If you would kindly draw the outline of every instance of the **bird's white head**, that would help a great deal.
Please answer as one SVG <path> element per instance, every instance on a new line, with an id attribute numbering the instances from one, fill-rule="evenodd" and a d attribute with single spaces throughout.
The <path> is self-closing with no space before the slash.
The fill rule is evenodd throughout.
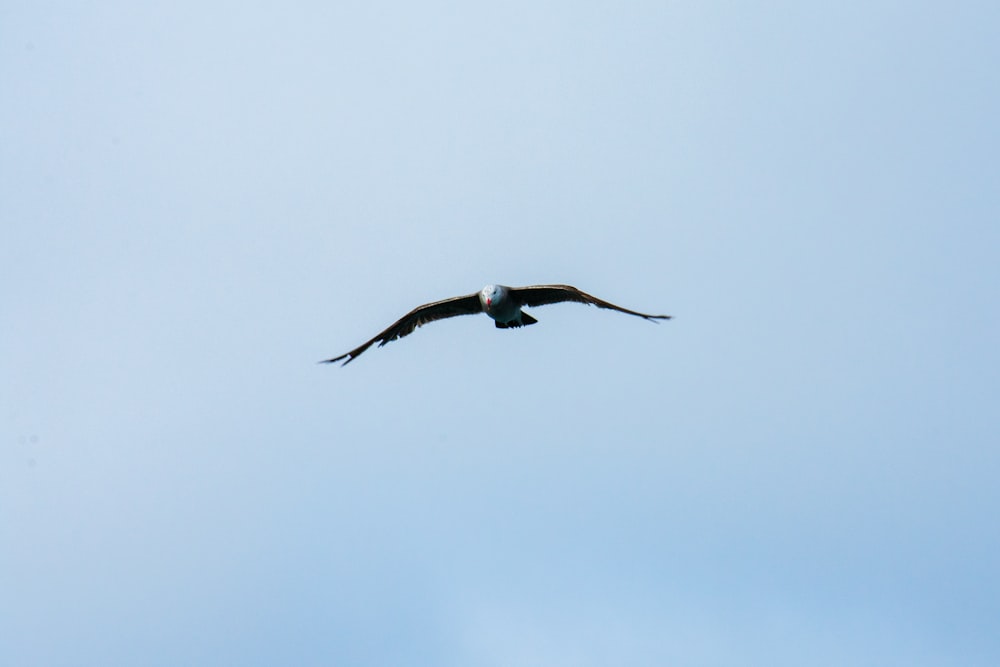
<path id="1" fill-rule="evenodd" d="M 479 297 L 484 309 L 489 310 L 499 303 L 502 297 L 502 290 L 501 286 L 492 284 L 484 287 L 480 292 Z"/>

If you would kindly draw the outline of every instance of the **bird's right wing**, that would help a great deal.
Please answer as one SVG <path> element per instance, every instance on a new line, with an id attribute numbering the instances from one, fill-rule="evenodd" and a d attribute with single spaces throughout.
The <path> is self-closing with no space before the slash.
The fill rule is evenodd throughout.
<path id="1" fill-rule="evenodd" d="M 509 292 L 513 298 L 521 304 L 527 306 L 537 306 L 570 301 L 584 303 L 633 315 L 652 321 L 660 319 L 670 319 L 669 315 L 652 315 L 624 308 L 584 292 L 573 286 L 556 284 L 552 285 L 539 285 L 516 288 L 510 288 Z"/>
<path id="2" fill-rule="evenodd" d="M 477 293 L 470 295 L 455 297 L 422 305 L 414 309 L 408 313 L 371 339 L 354 349 L 342 355 L 319 362 L 322 363 L 333 363 L 346 358 L 345 365 L 364 352 L 373 344 L 378 342 L 380 347 L 389 342 L 408 335 L 413 332 L 416 328 L 437 320 L 463 315 L 469 315 L 482 312 L 482 306 Z"/>

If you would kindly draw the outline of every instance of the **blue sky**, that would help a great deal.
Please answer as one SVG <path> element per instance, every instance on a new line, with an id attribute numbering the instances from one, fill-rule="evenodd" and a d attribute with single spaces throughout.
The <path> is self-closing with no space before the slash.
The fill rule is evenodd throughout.
<path id="1" fill-rule="evenodd" d="M 4 665 L 803 665 L 996 665 L 1000 657 L 999 473 L 1000 177 L 1000 10 L 995 3 L 397 3 L 96 3 L 4 2 L 0 11 L 0 654 Z M 567 282 L 627 307 L 676 316 L 662 325 L 569 303 L 534 310 L 539 326 L 499 332 L 485 316 L 437 322 L 342 369 L 314 363 L 352 348 L 419 303 L 478 290 L 489 283 Z"/>

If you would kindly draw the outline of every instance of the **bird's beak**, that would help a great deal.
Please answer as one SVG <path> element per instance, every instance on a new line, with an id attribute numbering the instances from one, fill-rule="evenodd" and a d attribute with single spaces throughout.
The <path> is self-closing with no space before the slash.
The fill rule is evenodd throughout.
<path id="1" fill-rule="evenodd" d="M 486 301 L 487 307 L 490 307 L 492 303 L 492 299 L 488 297 Z"/>

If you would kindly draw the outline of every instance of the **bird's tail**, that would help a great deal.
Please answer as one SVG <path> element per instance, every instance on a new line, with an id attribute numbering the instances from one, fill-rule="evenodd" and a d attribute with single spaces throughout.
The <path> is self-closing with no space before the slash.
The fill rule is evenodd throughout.
<path id="1" fill-rule="evenodd" d="M 520 321 L 514 320 L 504 323 L 497 321 L 495 323 L 496 328 L 517 328 L 522 326 L 526 326 L 537 323 L 536 319 L 526 313 L 521 312 L 520 317 Z"/>

